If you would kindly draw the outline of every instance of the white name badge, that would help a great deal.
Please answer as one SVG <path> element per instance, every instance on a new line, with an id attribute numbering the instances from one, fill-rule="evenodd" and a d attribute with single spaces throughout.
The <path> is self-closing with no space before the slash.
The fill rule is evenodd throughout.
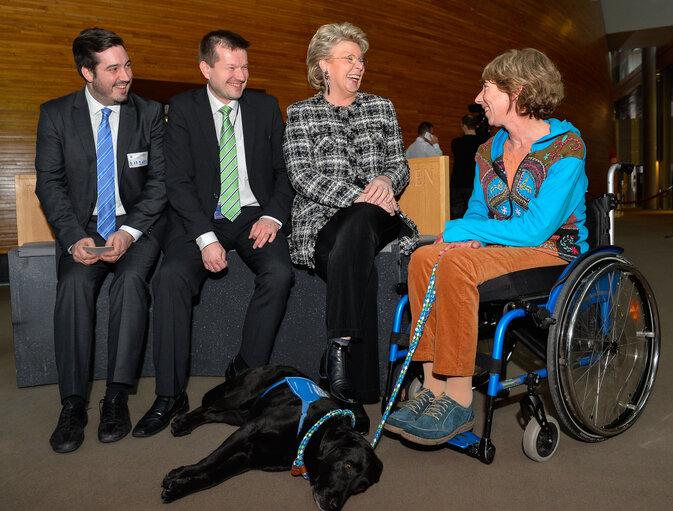
<path id="1" fill-rule="evenodd" d="M 148 152 L 140 152 L 138 153 L 128 153 L 127 155 L 128 163 L 130 168 L 134 168 L 148 165 Z"/>

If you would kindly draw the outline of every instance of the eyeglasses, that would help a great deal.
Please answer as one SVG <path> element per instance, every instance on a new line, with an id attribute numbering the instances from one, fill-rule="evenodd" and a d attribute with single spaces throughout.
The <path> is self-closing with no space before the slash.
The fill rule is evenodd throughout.
<path id="1" fill-rule="evenodd" d="M 367 64 L 367 60 L 366 60 L 362 57 L 358 58 L 353 55 L 347 55 L 349 56 L 339 57 L 332 57 L 328 60 L 338 59 L 345 60 L 351 65 L 355 65 L 357 61 L 358 62 L 364 66 L 368 65 Z"/>

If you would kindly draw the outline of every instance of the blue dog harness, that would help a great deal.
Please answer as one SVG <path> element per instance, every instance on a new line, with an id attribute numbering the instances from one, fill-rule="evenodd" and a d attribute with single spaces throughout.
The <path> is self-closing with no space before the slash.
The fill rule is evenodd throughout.
<path id="1" fill-rule="evenodd" d="M 294 394 L 302 400 L 302 412 L 297 432 L 298 437 L 308 412 L 309 405 L 319 399 L 329 397 L 319 386 L 309 379 L 301 377 L 287 377 L 269 387 L 260 397 L 264 397 L 268 392 L 284 383 L 286 383 Z"/>
<path id="2" fill-rule="evenodd" d="M 320 399 L 328 396 L 321 388 L 312 381 L 306 378 L 300 377 L 286 377 L 268 388 L 260 397 L 264 397 L 268 392 L 284 383 L 286 383 L 293 393 L 302 400 L 302 413 L 298 428 L 297 435 L 298 437 L 308 412 L 310 404 Z M 311 437 L 323 423 L 335 416 L 343 415 L 348 416 L 351 420 L 351 425 L 354 426 L 355 422 L 355 417 L 352 411 L 348 410 L 333 410 L 325 415 L 313 426 L 308 431 L 300 443 L 296 459 L 293 463 L 291 473 L 295 476 L 301 475 L 305 479 L 309 479 L 303 460 L 304 451 Z"/>

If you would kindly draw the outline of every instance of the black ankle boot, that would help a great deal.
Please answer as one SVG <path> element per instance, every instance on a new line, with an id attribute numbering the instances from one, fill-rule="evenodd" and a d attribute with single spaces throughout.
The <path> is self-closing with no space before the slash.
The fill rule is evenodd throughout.
<path id="1" fill-rule="evenodd" d="M 230 362 L 225 371 L 225 382 L 233 379 L 240 373 L 249 367 L 238 353 Z"/>
<path id="2" fill-rule="evenodd" d="M 319 373 L 320 385 L 324 387 L 328 385 L 327 376 L 327 368 L 326 370 L 327 359 L 328 347 L 323 352 L 321 357 L 319 369 Z"/>
<path id="3" fill-rule="evenodd" d="M 353 412 L 355 416 L 355 423 L 354 430 L 363 435 L 367 435 L 369 431 L 370 425 L 370 420 L 362 404 L 358 402 L 350 404 L 347 404 L 346 408 L 347 408 Z"/>
<path id="4" fill-rule="evenodd" d="M 320 375 L 326 377 L 329 387 L 330 392 L 336 399 L 349 404 L 358 403 L 357 397 L 348 379 L 346 361 L 349 347 L 333 340 L 329 340 L 327 349 L 321 362 Z"/>

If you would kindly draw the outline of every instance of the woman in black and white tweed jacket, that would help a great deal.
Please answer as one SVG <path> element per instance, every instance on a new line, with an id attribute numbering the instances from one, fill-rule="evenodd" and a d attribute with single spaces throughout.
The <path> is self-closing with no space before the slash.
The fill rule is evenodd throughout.
<path id="1" fill-rule="evenodd" d="M 358 430 L 368 429 L 368 420 L 360 401 L 375 402 L 379 399 L 376 297 L 378 278 L 374 262 L 375 255 L 390 241 L 399 238 L 402 252 L 411 253 L 418 239 L 418 230 L 411 220 L 400 211 L 395 198 L 408 183 L 409 173 L 400 130 L 392 103 L 388 99 L 359 92 L 365 64 L 363 57 L 369 46 L 365 34 L 350 23 L 323 25 L 313 37 L 308 49 L 307 60 L 309 84 L 320 91 L 313 97 L 290 106 L 287 111 L 284 152 L 288 176 L 297 193 L 293 202 L 290 248 L 293 263 L 314 269 L 327 283 L 327 304 L 326 315 L 328 346 L 321 364 L 321 374 L 327 377 L 332 395 L 347 405 L 356 413 Z M 350 372 L 346 368 L 347 359 L 353 362 Z"/>

